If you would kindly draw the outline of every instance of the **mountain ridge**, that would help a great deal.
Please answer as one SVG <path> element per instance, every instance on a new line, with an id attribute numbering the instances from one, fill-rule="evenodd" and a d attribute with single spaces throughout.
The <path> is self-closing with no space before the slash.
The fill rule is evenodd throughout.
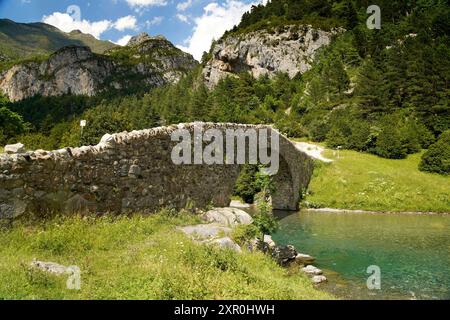
<path id="1" fill-rule="evenodd" d="M 42 22 L 20 23 L 7 19 L 0 19 L 0 52 L 4 60 L 13 60 L 26 59 L 38 55 L 47 55 L 65 46 L 71 45 L 88 46 L 94 53 L 102 53 L 107 50 L 117 46 L 113 43 L 109 41 L 98 40 L 91 35 L 80 32 L 76 30 L 66 33 L 51 25 Z"/>

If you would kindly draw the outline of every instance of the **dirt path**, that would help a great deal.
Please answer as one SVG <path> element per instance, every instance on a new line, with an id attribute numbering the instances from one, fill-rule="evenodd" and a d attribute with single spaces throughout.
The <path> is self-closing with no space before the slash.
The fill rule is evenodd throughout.
<path id="1" fill-rule="evenodd" d="M 326 149 L 322 147 L 314 144 L 303 142 L 293 142 L 297 149 L 305 153 L 314 159 L 316 159 L 324 162 L 329 163 L 333 162 L 333 160 L 327 158 L 322 155 L 322 154 L 325 150 Z"/>

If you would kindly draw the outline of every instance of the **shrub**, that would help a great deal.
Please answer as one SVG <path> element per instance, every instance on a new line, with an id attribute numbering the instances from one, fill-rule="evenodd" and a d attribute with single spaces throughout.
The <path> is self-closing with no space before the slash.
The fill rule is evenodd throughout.
<path id="1" fill-rule="evenodd" d="M 437 142 L 430 146 L 430 147 L 423 155 L 419 167 L 420 170 L 423 171 L 433 172 L 443 174 L 450 174 L 450 130 L 449 130 L 441 134 L 441 135 Z"/>
<path id="2" fill-rule="evenodd" d="M 257 193 L 261 190 L 258 185 L 256 180 L 258 179 L 256 177 L 259 170 L 259 167 L 256 165 L 245 165 L 243 168 L 235 186 L 234 195 L 238 196 L 242 198 L 244 202 L 251 204 L 254 202 L 254 198 Z"/>
<path id="3" fill-rule="evenodd" d="M 378 155 L 385 158 L 396 159 L 401 159 L 405 158 L 407 154 L 407 150 L 404 146 L 401 134 L 394 123 L 390 122 L 385 125 L 378 136 L 374 152 Z"/>

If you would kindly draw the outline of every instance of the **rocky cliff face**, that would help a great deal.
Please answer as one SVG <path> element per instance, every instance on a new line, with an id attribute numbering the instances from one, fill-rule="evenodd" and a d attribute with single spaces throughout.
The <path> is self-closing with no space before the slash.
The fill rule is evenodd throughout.
<path id="1" fill-rule="evenodd" d="M 135 40 L 130 46 L 112 49 L 103 55 L 93 53 L 88 47 L 72 46 L 65 47 L 57 51 L 46 60 L 41 62 L 30 62 L 16 65 L 0 74 L 0 92 L 12 101 L 19 101 L 36 95 L 49 96 L 56 96 L 64 94 L 71 94 L 92 96 L 108 88 L 122 89 L 137 85 L 158 86 L 165 84 L 177 82 L 186 71 L 196 66 L 196 61 L 189 55 L 176 48 L 167 40 L 148 36 L 148 38 Z"/>
<path id="2" fill-rule="evenodd" d="M 330 43 L 333 35 L 344 30 L 337 29 L 328 32 L 307 26 L 288 25 L 290 26 L 279 27 L 274 30 L 267 30 L 255 31 L 250 33 L 237 35 L 230 35 L 219 41 L 212 49 L 212 57 L 207 64 L 203 71 L 203 75 L 207 84 L 210 88 L 215 86 L 221 79 L 227 76 L 242 72 L 249 72 L 255 77 L 259 77 L 265 75 L 272 76 L 279 72 L 287 73 L 291 78 L 295 77 L 298 73 L 303 73 L 309 70 L 314 57 L 318 49 Z"/>

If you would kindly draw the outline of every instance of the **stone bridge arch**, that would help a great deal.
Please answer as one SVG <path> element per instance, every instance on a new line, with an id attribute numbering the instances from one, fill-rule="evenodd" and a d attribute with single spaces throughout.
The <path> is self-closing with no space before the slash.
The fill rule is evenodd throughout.
<path id="1" fill-rule="evenodd" d="M 48 210 L 67 213 L 88 211 L 102 213 L 151 212 L 163 207 L 183 208 L 189 203 L 201 207 L 211 204 L 215 206 L 228 206 L 231 195 L 242 166 L 235 164 L 203 164 L 177 165 L 173 163 L 171 156 L 172 151 L 177 142 L 171 140 L 171 135 L 175 130 L 184 129 L 191 133 L 200 123 L 189 123 L 145 130 L 105 135 L 98 145 L 75 148 L 68 148 L 52 151 L 37 150 L 18 154 L 0 154 L 0 218 L 12 218 L 27 212 L 44 211 Z M 273 178 L 276 190 L 272 197 L 273 209 L 297 210 L 301 191 L 309 183 L 313 168 L 312 162 L 308 156 L 300 151 L 285 137 L 280 135 L 279 143 L 280 165 L 278 173 Z M 201 123 L 204 130 L 213 128 L 223 132 L 228 129 L 267 129 L 269 133 L 273 130 L 270 126 L 210 123 Z"/>

